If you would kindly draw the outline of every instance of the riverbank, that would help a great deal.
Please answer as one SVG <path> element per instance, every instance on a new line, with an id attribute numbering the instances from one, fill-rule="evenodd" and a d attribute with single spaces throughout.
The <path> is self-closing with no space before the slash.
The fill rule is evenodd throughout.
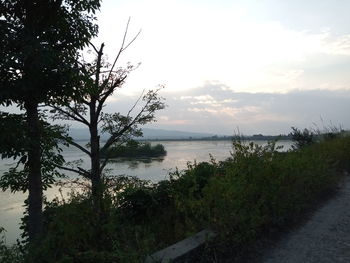
<path id="1" fill-rule="evenodd" d="M 65 259 L 75 262 L 83 259 L 87 262 L 104 258 L 106 262 L 138 262 L 156 251 L 185 238 L 208 227 L 218 234 L 214 247 L 202 254 L 201 262 L 212 262 L 214 255 L 217 259 L 227 248 L 238 251 L 251 245 L 270 229 L 282 226 L 295 215 L 302 214 L 321 194 L 335 188 L 340 179 L 339 172 L 349 168 L 350 137 L 341 137 L 331 140 L 323 141 L 301 149 L 282 153 L 275 144 L 261 145 L 234 141 L 231 157 L 223 161 L 217 161 L 213 158 L 208 162 L 196 162 L 189 164 L 185 170 L 170 172 L 170 179 L 152 183 L 135 178 L 118 178 L 108 181 L 108 190 L 105 197 L 106 212 L 103 224 L 97 226 L 91 206 L 91 200 L 88 193 L 72 195 L 69 200 L 57 200 L 47 204 L 45 211 L 47 232 L 38 251 L 38 255 L 43 255 L 43 263 L 49 257 L 57 261 Z"/>

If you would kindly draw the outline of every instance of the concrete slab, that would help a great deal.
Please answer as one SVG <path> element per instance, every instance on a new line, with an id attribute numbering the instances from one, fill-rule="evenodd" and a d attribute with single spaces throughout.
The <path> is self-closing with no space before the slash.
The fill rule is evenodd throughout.
<path id="1" fill-rule="evenodd" d="M 161 263 L 178 262 L 189 254 L 193 253 L 196 250 L 203 245 L 208 241 L 217 235 L 211 230 L 205 229 L 190 237 L 172 245 L 151 255 L 147 257 L 145 263 Z"/>

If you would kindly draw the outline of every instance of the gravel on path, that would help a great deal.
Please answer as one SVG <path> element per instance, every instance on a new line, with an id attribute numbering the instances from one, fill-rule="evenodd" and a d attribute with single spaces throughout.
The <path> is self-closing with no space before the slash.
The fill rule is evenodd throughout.
<path id="1" fill-rule="evenodd" d="M 262 255 L 261 260 L 257 262 L 270 263 L 331 263 L 350 262 L 350 176 L 346 176 L 337 194 L 317 210 L 313 214 L 305 224 L 292 231 L 282 238 Z"/>

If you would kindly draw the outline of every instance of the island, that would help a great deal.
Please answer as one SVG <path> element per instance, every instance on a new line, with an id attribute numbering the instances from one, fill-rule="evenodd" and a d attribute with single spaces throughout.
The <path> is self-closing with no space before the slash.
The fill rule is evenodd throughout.
<path id="1" fill-rule="evenodd" d="M 166 155 L 167 153 L 163 145 L 161 144 L 151 145 L 151 143 L 149 142 L 141 142 L 134 140 L 130 140 L 124 144 L 112 147 L 107 151 L 101 153 L 101 157 L 104 158 L 108 157 L 109 158 L 117 158 L 121 157 L 128 158 L 147 158 L 162 157 Z"/>

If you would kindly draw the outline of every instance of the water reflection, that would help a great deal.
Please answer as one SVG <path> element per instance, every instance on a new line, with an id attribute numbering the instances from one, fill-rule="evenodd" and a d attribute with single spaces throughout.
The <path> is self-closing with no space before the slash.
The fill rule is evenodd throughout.
<path id="1" fill-rule="evenodd" d="M 160 163 L 164 161 L 164 157 L 159 157 L 139 158 L 127 158 L 123 157 L 121 158 L 115 158 L 108 160 L 109 164 L 113 164 L 115 165 L 122 164 L 127 165 L 129 169 L 138 169 L 142 164 L 146 167 L 151 167 L 155 162 L 155 164 Z"/>

